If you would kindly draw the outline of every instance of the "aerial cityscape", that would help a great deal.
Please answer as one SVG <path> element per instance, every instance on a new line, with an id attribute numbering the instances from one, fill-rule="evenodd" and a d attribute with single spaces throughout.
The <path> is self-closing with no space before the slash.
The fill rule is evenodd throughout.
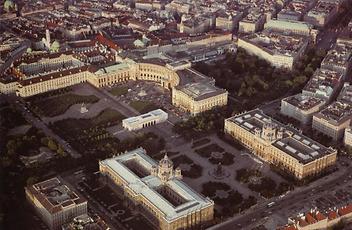
<path id="1" fill-rule="evenodd" d="M 0 4 L 0 230 L 286 230 L 352 230 L 352 0 L 3 0 Z"/>

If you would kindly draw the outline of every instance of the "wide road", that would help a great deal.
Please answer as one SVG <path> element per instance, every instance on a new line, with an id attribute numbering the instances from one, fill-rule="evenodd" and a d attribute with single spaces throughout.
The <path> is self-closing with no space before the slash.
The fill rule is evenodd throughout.
<path id="1" fill-rule="evenodd" d="M 312 182 L 309 186 L 298 188 L 291 192 L 281 199 L 277 197 L 270 199 L 251 208 L 244 213 L 236 216 L 223 223 L 208 228 L 208 230 L 217 230 L 240 229 L 251 229 L 249 226 L 252 224 L 257 224 L 259 220 L 266 216 L 270 213 L 280 212 L 280 210 L 287 210 L 288 207 L 293 204 L 302 204 L 313 199 L 328 188 L 332 191 L 339 186 L 342 181 L 351 180 L 348 178 L 352 176 L 352 166 L 346 168 L 342 168 L 338 171 L 330 175 L 320 179 L 318 181 Z M 269 203 L 275 200 L 275 205 L 270 208 L 267 207 L 268 202 Z M 309 195 L 313 189 L 315 195 Z"/>
<path id="2" fill-rule="evenodd" d="M 318 49 L 328 50 L 332 47 L 340 33 L 345 29 L 348 23 L 352 18 L 352 7 L 347 5 L 345 5 L 349 7 L 349 10 L 342 12 L 325 28 L 318 34 L 317 44 L 316 45 Z M 349 3 L 352 4 L 352 1 L 350 0 Z"/>

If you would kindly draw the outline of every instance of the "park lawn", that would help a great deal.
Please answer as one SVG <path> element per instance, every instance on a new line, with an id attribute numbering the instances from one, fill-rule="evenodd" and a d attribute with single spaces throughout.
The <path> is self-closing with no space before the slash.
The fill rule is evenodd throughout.
<path id="1" fill-rule="evenodd" d="M 54 97 L 47 98 L 32 102 L 33 108 L 35 110 L 40 114 L 43 116 L 50 117 L 58 116 L 59 115 L 65 113 L 68 108 L 75 104 L 86 103 L 94 103 L 100 100 L 99 99 L 99 98 L 93 95 L 86 96 L 82 95 L 78 95 L 70 93 L 69 93 L 67 94 L 66 94 Z"/>
<path id="2" fill-rule="evenodd" d="M 139 112 L 142 113 L 146 113 L 159 108 L 158 106 L 151 102 L 147 101 L 132 101 L 129 105 L 135 109 Z"/>
<path id="3" fill-rule="evenodd" d="M 200 148 L 194 150 L 196 153 L 203 157 L 207 158 L 211 157 L 211 153 L 214 152 L 219 152 L 221 153 L 225 150 L 217 144 L 216 143 L 212 143 Z"/>
<path id="4" fill-rule="evenodd" d="M 231 153 L 225 152 L 224 152 L 222 157 L 220 158 L 210 157 L 209 160 L 212 164 L 217 164 L 221 163 L 223 165 L 230 165 L 234 163 L 234 157 Z"/>
<path id="5" fill-rule="evenodd" d="M 98 126 L 109 126 L 114 125 L 119 123 L 125 118 L 122 114 L 115 110 L 111 109 L 108 108 L 99 113 L 96 117 L 91 118 L 87 119 L 68 119 L 57 121 L 54 123 L 54 127 L 55 126 L 62 130 L 67 130 L 68 132 L 72 132 L 74 133 L 75 131 L 80 132 L 81 130 L 90 129 L 94 128 Z"/>
<path id="6" fill-rule="evenodd" d="M 57 121 L 50 125 L 50 128 L 60 136 L 65 138 L 77 151 L 89 153 L 101 154 L 112 153 L 118 150 L 119 143 L 118 139 L 112 136 L 106 131 L 105 127 L 111 126 L 120 123 L 124 116 L 117 111 L 112 109 L 106 109 L 101 112 L 95 117 L 87 119 L 66 119 Z"/>
<path id="7" fill-rule="evenodd" d="M 128 90 L 128 87 L 124 86 L 119 86 L 115 87 L 109 90 L 110 93 L 115 96 L 119 96 L 127 94 Z"/>
<path id="8" fill-rule="evenodd" d="M 119 112 L 113 109 L 108 109 L 110 108 L 103 110 L 99 115 L 91 119 L 91 121 L 92 125 L 97 126 L 109 126 L 120 123 L 125 117 L 124 115 L 123 115 Z"/>
<path id="9" fill-rule="evenodd" d="M 190 165 L 194 163 L 193 160 L 188 157 L 189 156 L 184 155 L 180 155 L 172 159 L 174 165 L 176 166 L 174 167 L 178 167 L 181 163 L 187 164 L 191 164 Z"/>

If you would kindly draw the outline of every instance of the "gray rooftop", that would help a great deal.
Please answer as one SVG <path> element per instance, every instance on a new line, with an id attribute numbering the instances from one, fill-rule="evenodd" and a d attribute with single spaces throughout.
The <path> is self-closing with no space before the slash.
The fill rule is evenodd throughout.
<path id="1" fill-rule="evenodd" d="M 153 166 L 157 166 L 157 163 L 150 157 L 146 153 L 144 149 L 138 148 L 122 155 L 101 161 L 100 164 L 107 166 L 116 174 L 126 182 L 126 186 L 136 194 L 144 197 L 163 213 L 165 220 L 169 222 L 186 215 L 191 212 L 213 205 L 213 201 L 208 198 L 206 198 L 196 192 L 183 182 L 177 178 L 173 178 L 167 181 L 165 185 L 185 200 L 186 201 L 176 207 L 161 195 L 157 190 L 162 184 L 162 182 L 159 177 L 151 175 L 147 175 L 141 178 L 138 176 L 127 167 L 125 163 L 131 160 L 135 160 L 140 167 L 150 172 Z"/>
<path id="2" fill-rule="evenodd" d="M 284 130 L 284 134 L 282 138 L 277 138 L 272 141 L 271 145 L 281 150 L 287 154 L 293 157 L 303 164 L 306 164 L 311 162 L 326 155 L 334 153 L 334 150 L 326 147 L 319 143 L 307 137 L 302 134 L 297 130 L 293 128 L 283 124 L 273 119 L 258 109 L 256 109 L 251 111 L 237 115 L 226 120 L 235 123 L 244 129 L 254 134 L 256 130 L 260 129 L 261 131 L 265 123 L 271 123 L 275 128 Z"/>
<path id="3" fill-rule="evenodd" d="M 183 86 L 177 86 L 176 88 L 184 93 L 193 99 L 197 101 L 199 101 L 207 98 L 226 93 L 227 91 L 223 89 L 221 89 L 215 86 L 210 83 L 204 82 L 205 83 L 200 82 L 198 83 L 190 83 Z"/>

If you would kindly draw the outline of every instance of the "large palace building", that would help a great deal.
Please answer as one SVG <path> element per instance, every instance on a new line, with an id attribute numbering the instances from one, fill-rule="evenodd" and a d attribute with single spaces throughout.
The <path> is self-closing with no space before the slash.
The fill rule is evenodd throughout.
<path id="1" fill-rule="evenodd" d="M 257 156 L 270 163 L 277 166 L 293 175 L 298 179 L 302 179 L 311 176 L 317 175 L 330 167 L 335 165 L 337 158 L 337 150 L 330 147 L 328 148 L 314 141 L 303 135 L 297 130 L 282 124 L 265 115 L 259 108 L 251 111 L 234 116 L 225 120 L 225 132 L 244 145 Z"/>
<path id="2" fill-rule="evenodd" d="M 97 50 L 92 48 L 94 50 L 85 52 L 71 51 L 26 57 L 18 60 L 14 67 L 9 70 L 5 79 L 0 76 L 0 93 L 8 94 L 15 93 L 21 97 L 28 97 L 54 90 L 60 89 L 84 82 L 87 82 L 98 88 L 130 81 L 150 81 L 162 87 L 170 90 L 172 94 L 173 104 L 189 112 L 194 115 L 200 112 L 212 109 L 213 107 L 227 105 L 227 91 L 216 87 L 213 79 L 198 72 L 190 68 L 190 63 L 166 61 L 157 58 L 145 59 L 122 57 L 115 53 L 101 53 Z M 91 62 L 87 58 L 97 57 Z M 91 63 L 95 60 L 98 63 Z M 103 60 L 103 64 L 99 63 Z"/>
<path id="3" fill-rule="evenodd" d="M 144 149 L 139 148 L 118 156 L 104 160 L 99 162 L 100 172 L 106 180 L 119 190 L 123 192 L 124 196 L 128 198 L 129 205 L 140 211 L 157 229 L 169 230 L 178 229 L 189 229 L 202 227 L 205 224 L 213 219 L 214 211 L 214 203 L 211 199 L 204 197 L 193 190 L 182 181 L 181 170 L 178 168 L 174 169 L 172 161 L 168 159 L 167 155 L 157 164 L 154 160 L 147 155 Z"/>

